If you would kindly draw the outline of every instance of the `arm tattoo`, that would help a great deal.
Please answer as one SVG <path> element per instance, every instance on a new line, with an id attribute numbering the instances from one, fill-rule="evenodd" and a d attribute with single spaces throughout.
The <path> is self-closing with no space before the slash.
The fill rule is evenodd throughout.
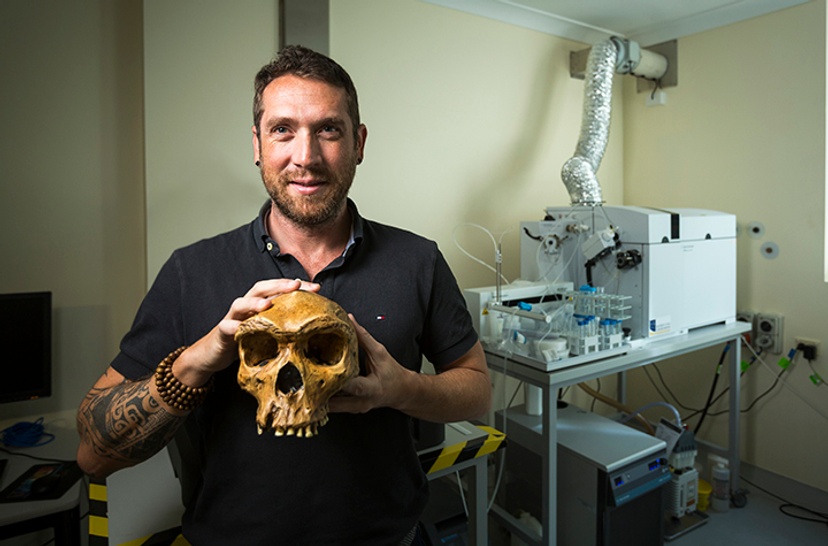
<path id="1" fill-rule="evenodd" d="M 82 437 L 92 445 L 97 455 L 132 465 L 144 461 L 159 451 L 169 443 L 182 423 L 186 420 L 186 416 L 176 416 L 168 412 L 150 393 L 149 384 L 151 378 L 135 381 L 125 381 L 110 388 L 102 389 L 93 388 L 84 399 L 78 414 L 78 427 Z"/>

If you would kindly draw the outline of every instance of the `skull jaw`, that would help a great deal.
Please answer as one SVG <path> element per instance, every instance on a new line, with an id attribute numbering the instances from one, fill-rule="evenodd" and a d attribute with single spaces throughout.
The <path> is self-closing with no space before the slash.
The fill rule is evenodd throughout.
<path id="1" fill-rule="evenodd" d="M 319 428 L 327 424 L 329 420 L 327 399 L 323 404 L 318 402 L 313 404 L 301 399 L 292 401 L 288 404 L 285 400 L 272 400 L 268 403 L 260 403 L 256 418 L 258 434 L 262 435 L 266 430 L 272 429 L 275 436 L 293 436 L 309 438 L 317 434 Z M 300 392 L 290 396 L 294 398 L 304 393 Z"/>
<path id="2" fill-rule="evenodd" d="M 310 438 L 318 434 L 318 429 L 328 423 L 329 419 L 327 415 L 325 417 L 318 421 L 311 422 L 303 426 L 292 425 L 282 426 L 275 425 L 271 427 L 276 437 L 291 436 Z M 259 423 L 257 430 L 259 435 L 263 435 L 265 428 L 264 430 Z"/>

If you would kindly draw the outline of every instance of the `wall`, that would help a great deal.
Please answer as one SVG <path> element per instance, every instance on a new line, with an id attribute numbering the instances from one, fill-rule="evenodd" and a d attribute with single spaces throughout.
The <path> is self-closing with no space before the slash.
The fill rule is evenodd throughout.
<path id="1" fill-rule="evenodd" d="M 5 0 L 0 3 L 0 130 L 4 136 L 0 152 L 0 256 L 0 292 L 52 290 L 54 309 L 54 395 L 49 399 L 0 405 L 2 419 L 38 415 L 77 407 L 83 396 L 117 351 L 119 337 L 129 327 L 145 285 L 142 116 L 141 1 L 86 0 L 68 3 L 50 0 Z M 4 367 L 22 364 L 1 362 Z"/>
<path id="2" fill-rule="evenodd" d="M 824 311 L 828 306 L 828 289 L 822 279 L 825 166 L 825 1 L 821 0 L 679 40 L 679 86 L 667 90 L 667 106 L 646 109 L 644 94 L 636 94 L 630 81 L 625 88 L 625 204 L 694 207 L 726 211 L 736 215 L 739 226 L 737 308 L 784 315 L 785 353 L 794 343 L 794 335 L 822 341 L 823 356 L 828 334 Z M 811 369 L 801 357 L 784 377 L 784 384 L 742 416 L 743 460 L 828 491 L 828 477 L 821 470 L 828 455 L 828 438 L 822 433 L 828 413 L 828 386 L 816 387 L 810 381 Z M 658 367 L 682 403 L 695 409 L 704 405 L 720 350 L 716 349 Z M 755 365 L 743 376 L 743 408 L 770 386 L 778 370 L 779 355 L 766 355 L 767 367 Z M 660 397 L 642 372 L 630 374 L 631 400 L 642 403 Z M 726 437 L 726 414 L 706 421 L 699 436 L 720 442 Z M 780 248 L 779 258 L 768 259 L 760 254 L 761 244 L 774 241 Z M 749 237 L 745 226 L 760 221 L 767 230 L 761 238 Z M 823 377 L 828 377 L 828 361 L 821 355 L 813 364 Z"/>
<path id="3" fill-rule="evenodd" d="M 463 288 L 494 285 L 495 274 L 462 255 L 452 242 L 455 228 L 469 222 L 483 226 L 499 237 L 503 232 L 504 275 L 512 281 L 519 273 L 518 227 L 521 220 L 542 219 L 546 206 L 570 203 L 559 174 L 562 164 L 573 154 L 580 130 L 583 83 L 568 76 L 569 51 L 585 48 L 581 44 L 415 0 L 374 1 L 356 0 L 347 2 L 331 2 L 331 54 L 351 72 L 360 94 L 361 111 L 368 130 L 366 160 L 359 168 L 352 195 L 366 217 L 407 228 L 437 241 Z M 608 150 L 599 173 L 607 202 L 622 203 L 623 126 L 619 84 L 616 88 L 616 112 Z M 492 266 L 494 262 L 494 246 L 481 230 L 462 228 L 456 234 L 463 245 Z"/>
<path id="4" fill-rule="evenodd" d="M 259 68 L 270 60 L 277 48 L 277 0 L 246 0 L 235 2 L 203 2 L 195 0 L 144 0 L 145 31 L 144 40 L 146 124 L 147 262 L 149 283 L 174 249 L 233 228 L 252 219 L 267 197 L 253 162 L 251 139 L 253 79 Z"/>

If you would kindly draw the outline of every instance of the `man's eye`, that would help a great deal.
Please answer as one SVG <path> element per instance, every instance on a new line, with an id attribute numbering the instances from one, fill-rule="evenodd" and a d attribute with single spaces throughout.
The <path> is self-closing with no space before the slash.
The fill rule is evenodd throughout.
<path id="1" fill-rule="evenodd" d="M 283 126 L 276 126 L 278 127 L 274 127 L 271 129 L 271 133 L 278 134 L 284 134 L 288 132 L 287 128 Z"/>
<path id="2" fill-rule="evenodd" d="M 322 138 L 326 140 L 339 140 L 342 136 L 341 130 L 338 126 L 332 125 L 326 125 L 321 128 L 318 134 Z"/>

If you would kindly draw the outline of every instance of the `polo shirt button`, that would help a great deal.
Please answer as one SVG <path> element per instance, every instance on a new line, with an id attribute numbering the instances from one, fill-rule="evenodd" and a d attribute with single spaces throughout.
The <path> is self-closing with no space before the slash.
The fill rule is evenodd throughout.
<path id="1" fill-rule="evenodd" d="M 268 241 L 267 246 L 266 245 L 268 251 L 272 251 L 273 249 L 273 243 L 269 242 Z"/>

